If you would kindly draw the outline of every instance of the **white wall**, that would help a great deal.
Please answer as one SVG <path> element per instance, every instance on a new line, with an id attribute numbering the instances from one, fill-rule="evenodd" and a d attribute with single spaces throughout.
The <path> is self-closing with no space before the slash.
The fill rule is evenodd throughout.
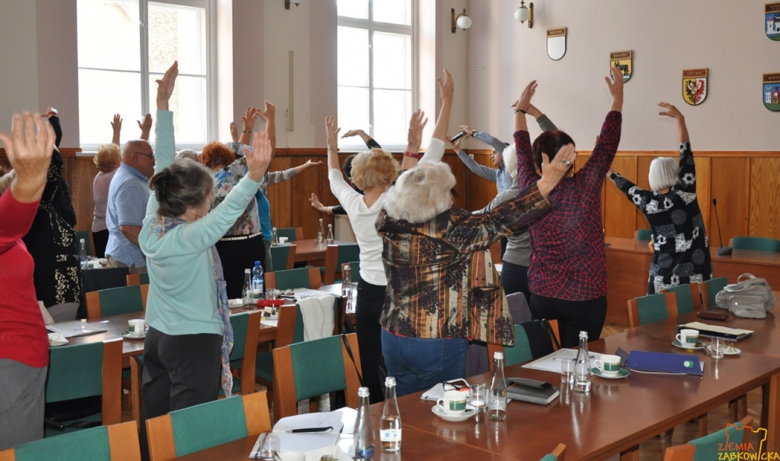
<path id="1" fill-rule="evenodd" d="M 761 73 L 780 72 L 780 42 L 770 41 L 763 32 L 763 1 L 689 0 L 657 0 L 652 2 L 633 0 L 606 0 L 595 2 L 544 0 L 535 2 L 535 28 L 530 29 L 514 20 L 513 13 L 519 4 L 514 0 L 471 0 L 468 5 L 473 24 L 469 31 L 468 68 L 485 68 L 469 72 L 469 118 L 474 128 L 488 131 L 511 142 L 513 117 L 510 106 L 531 79 L 540 81 L 534 103 L 549 115 L 560 128 L 570 133 L 582 149 L 590 149 L 610 104 L 610 97 L 603 79 L 608 73 L 608 58 L 611 51 L 634 50 L 635 73 L 625 87 L 624 123 L 620 150 L 675 150 L 676 132 L 673 124 L 657 115 L 657 102 L 667 101 L 678 106 L 686 116 L 695 150 L 778 151 L 780 146 L 775 136 L 780 119 L 780 114 L 768 111 L 761 101 Z M 683 69 L 709 67 L 710 91 L 705 102 L 697 107 L 688 106 L 682 99 L 681 75 Z M 561 61 L 551 61 L 546 55 L 546 28 L 568 27 L 568 51 Z"/>
<path id="2" fill-rule="evenodd" d="M 0 28 L 0 62 L 2 66 L 0 73 L 0 87 L 2 91 L 0 99 L 0 130 L 10 132 L 12 113 L 24 110 L 36 111 L 44 108 L 38 106 L 38 86 L 37 41 L 35 15 L 36 3 L 30 1 L 0 0 L 0 18 L 3 18 L 3 24 Z"/>

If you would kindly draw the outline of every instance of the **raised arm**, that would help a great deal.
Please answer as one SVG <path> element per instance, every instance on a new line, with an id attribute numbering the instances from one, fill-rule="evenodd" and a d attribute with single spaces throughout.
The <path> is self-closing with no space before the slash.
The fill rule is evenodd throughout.
<path id="1" fill-rule="evenodd" d="M 155 81 L 158 84 L 156 100 L 157 110 L 157 122 L 155 125 L 155 143 L 156 150 L 154 171 L 157 173 L 173 163 L 175 158 L 175 142 L 173 124 L 173 114 L 169 110 L 169 100 L 174 89 L 176 79 L 178 75 L 178 62 L 174 61 L 172 65 L 166 72 L 161 79 Z M 146 216 L 152 216 L 157 214 L 157 210 L 159 205 L 156 199 L 156 194 L 150 194 L 147 204 L 147 209 Z"/>
<path id="2" fill-rule="evenodd" d="M 659 115 L 665 116 L 673 118 L 677 121 L 679 142 L 682 143 L 686 143 L 690 142 L 689 134 L 686 126 L 685 118 L 681 112 L 673 105 L 665 102 L 662 102 L 657 105 L 667 110 L 659 112 Z"/>
<path id="3" fill-rule="evenodd" d="M 268 136 L 272 151 L 272 158 L 275 154 L 276 142 L 275 113 L 275 105 L 266 100 L 264 102 L 264 108 L 262 111 L 258 110 L 256 116 L 262 118 L 265 123 L 265 132 Z"/>
<path id="4" fill-rule="evenodd" d="M 542 112 L 535 106 L 532 104 L 530 104 L 527 110 L 527 114 L 533 116 L 536 120 L 540 128 L 543 132 L 548 131 L 557 131 L 558 129 L 556 125 L 549 119 L 549 117 Z"/>
<path id="5" fill-rule="evenodd" d="M 139 127 L 141 131 L 140 138 L 141 139 L 148 141 L 153 121 L 151 115 L 148 113 L 144 116 L 143 121 L 137 121 Z"/>
<path id="6" fill-rule="evenodd" d="M 401 169 L 404 170 L 414 167 L 422 156 L 419 153 L 420 146 L 422 141 L 422 132 L 428 120 L 422 110 L 419 109 L 413 113 L 409 123 L 408 136 L 408 143 L 401 164 Z"/>
<path id="7" fill-rule="evenodd" d="M 120 114 L 115 114 L 111 123 L 110 121 L 113 133 L 112 139 L 112 143 L 116 145 L 120 145 L 120 138 L 122 123 L 122 119 Z"/>
<path id="8" fill-rule="evenodd" d="M 233 121 L 231 121 L 229 127 L 230 132 L 232 141 L 234 142 L 238 142 L 239 138 L 237 124 Z"/>
<path id="9" fill-rule="evenodd" d="M 442 160 L 444 153 L 445 139 L 448 127 L 455 87 L 453 78 L 446 68 L 444 71 L 444 78 L 437 78 L 438 85 L 442 101 L 440 112 L 436 122 L 429 146 L 419 163 L 430 162 L 438 162 Z"/>
<path id="10" fill-rule="evenodd" d="M 339 170 L 340 168 L 338 157 L 338 146 L 337 136 L 340 130 L 337 126 L 335 117 L 327 116 L 325 120 L 327 147 L 327 162 L 328 170 L 334 169 Z"/>
<path id="11" fill-rule="evenodd" d="M 519 188 L 527 188 L 539 179 L 532 156 L 530 138 L 528 131 L 526 118 L 525 116 L 531 104 L 531 100 L 536 91 L 537 85 L 535 80 L 528 84 L 521 95 L 521 97 L 512 104 L 515 116 L 515 132 L 514 134 L 516 149 L 518 168 L 518 184 Z"/>
<path id="12" fill-rule="evenodd" d="M 342 134 L 342 139 L 350 137 L 359 136 L 370 150 L 376 148 L 381 149 L 381 145 L 368 135 L 364 130 L 360 129 L 356 129 L 347 131 L 343 136 Z"/>
<path id="13" fill-rule="evenodd" d="M 238 142 L 246 145 L 250 144 L 251 135 L 254 127 L 255 119 L 258 110 L 253 107 L 247 107 L 245 114 L 242 118 L 242 131 Z"/>
<path id="14" fill-rule="evenodd" d="M 683 114 L 674 106 L 668 103 L 662 102 L 658 104 L 667 110 L 659 112 L 659 115 L 671 117 L 677 120 L 680 153 L 679 160 L 679 178 L 678 185 L 684 192 L 696 192 L 696 185 L 695 164 L 691 148 L 689 135 Z"/>

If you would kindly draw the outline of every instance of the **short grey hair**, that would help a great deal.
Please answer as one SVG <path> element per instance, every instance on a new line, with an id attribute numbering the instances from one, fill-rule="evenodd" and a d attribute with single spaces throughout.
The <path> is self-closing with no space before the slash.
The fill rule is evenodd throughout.
<path id="1" fill-rule="evenodd" d="M 176 154 L 176 160 L 189 159 L 194 161 L 200 163 L 200 153 L 192 149 L 183 149 Z"/>
<path id="2" fill-rule="evenodd" d="M 149 182 L 149 187 L 154 193 L 159 205 L 158 210 L 158 215 L 164 217 L 180 217 L 187 211 L 188 207 L 198 207 L 206 201 L 213 190 L 214 180 L 211 172 L 203 165 L 189 159 L 182 159 L 175 162 L 154 175 Z"/>
<path id="3" fill-rule="evenodd" d="M 677 184 L 679 176 L 679 165 L 673 158 L 667 157 L 658 157 L 652 161 L 649 170 L 649 183 L 651 190 L 657 192 L 664 189 L 673 187 Z"/>
<path id="4" fill-rule="evenodd" d="M 437 162 L 425 162 L 405 172 L 398 179 L 395 186 L 389 190 L 386 196 L 384 207 L 390 217 L 396 219 L 402 219 L 415 224 L 429 221 L 443 212 L 451 208 L 452 204 L 451 189 L 456 185 L 456 179 L 447 163 Z"/>
<path id="5" fill-rule="evenodd" d="M 10 186 L 16 176 L 15 170 L 11 169 L 6 175 L 0 176 L 0 195 L 2 195 Z"/>
<path id="6" fill-rule="evenodd" d="M 518 170 L 517 155 L 515 146 L 509 145 L 503 150 L 502 154 L 504 167 L 513 179 L 517 179 Z"/>

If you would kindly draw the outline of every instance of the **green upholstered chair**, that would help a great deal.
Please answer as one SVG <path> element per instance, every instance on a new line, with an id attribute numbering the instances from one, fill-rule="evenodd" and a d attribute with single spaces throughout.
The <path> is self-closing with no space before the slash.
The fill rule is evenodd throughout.
<path id="1" fill-rule="evenodd" d="M 76 231 L 77 250 L 80 250 L 78 243 L 80 239 L 85 239 L 85 246 L 87 255 L 95 256 L 92 251 L 91 236 L 91 232 L 87 231 Z"/>
<path id="2" fill-rule="evenodd" d="M 51 438 L 46 438 L 20 445 L 10 449 L 0 451 L 0 461 L 42 461 L 46 460 L 69 461 L 140 461 L 141 457 L 137 426 L 133 421 L 109 426 L 102 426 L 83 430 Z"/>
<path id="3" fill-rule="evenodd" d="M 287 237 L 290 242 L 299 240 L 303 240 L 304 236 L 303 235 L 303 231 L 301 227 L 297 227 L 293 228 L 277 228 L 277 237 Z"/>
<path id="4" fill-rule="evenodd" d="M 665 320 L 669 318 L 675 318 L 678 314 L 677 310 L 676 297 L 674 293 L 661 293 L 635 298 L 628 301 L 629 326 L 634 327 Z"/>
<path id="5" fill-rule="evenodd" d="M 549 333 L 552 329 L 548 329 L 547 320 L 537 320 L 514 325 L 515 335 L 515 346 L 504 346 L 496 344 L 488 343 L 488 361 L 491 372 L 493 364 L 492 359 L 495 352 L 503 352 L 505 360 L 505 367 L 524 362 L 550 354 L 555 350 L 553 344 L 552 338 Z"/>
<path id="6" fill-rule="evenodd" d="M 665 452 L 664 461 L 705 461 L 719 459 L 738 459 L 737 454 L 742 450 L 732 451 L 722 449 L 728 445 L 738 446 L 745 441 L 745 435 L 749 435 L 754 429 L 750 426 L 753 418 L 749 416 L 736 423 L 727 425 L 725 429 L 719 431 L 690 441 L 686 444 L 668 447 Z"/>
<path id="7" fill-rule="evenodd" d="M 127 286 L 134 285 L 149 285 L 149 275 L 146 271 L 142 273 L 128 274 L 126 278 L 127 278 Z"/>
<path id="8" fill-rule="evenodd" d="M 145 285 L 136 285 L 100 290 L 86 293 L 87 317 L 90 320 L 98 319 L 103 317 L 136 312 L 140 313 L 145 311 L 149 284 Z"/>
<path id="9" fill-rule="evenodd" d="M 358 375 L 361 365 L 356 334 L 342 335 L 349 343 L 354 359 L 354 365 L 339 335 L 293 344 L 273 350 L 274 363 L 275 419 L 297 414 L 297 402 L 324 394 L 344 390 L 346 399 L 346 405 L 352 408 L 357 408 L 357 391 L 360 386 Z"/>
<path id="10" fill-rule="evenodd" d="M 166 415 L 146 420 L 150 457 L 151 461 L 162 461 L 169 460 L 233 441 L 266 432 L 272 429 L 265 392 L 260 392 L 218 400 L 171 412 Z"/>
<path id="11" fill-rule="evenodd" d="M 780 253 L 780 240 L 762 237 L 751 237 L 743 236 L 741 237 L 735 237 L 730 240 L 729 244 L 733 249 Z"/>
<path id="12" fill-rule="evenodd" d="M 636 231 L 635 232 L 635 239 L 638 241 L 650 241 L 652 238 L 652 233 L 651 229 L 640 229 Z"/>
<path id="13" fill-rule="evenodd" d="M 297 288 L 306 288 L 317 289 L 322 285 L 320 269 L 315 267 L 304 267 L 295 269 L 270 272 L 264 274 L 265 288 L 270 289 L 274 288 L 282 290 Z"/>
<path id="14" fill-rule="evenodd" d="M 705 281 L 699 286 L 704 308 L 715 307 L 715 298 L 718 292 L 722 290 L 728 283 L 727 277 L 718 277 Z"/>
<path id="15" fill-rule="evenodd" d="M 258 337 L 262 311 L 250 311 L 231 315 L 230 319 L 234 335 L 234 345 L 230 355 L 230 361 L 234 376 L 232 393 L 245 395 L 255 391 L 255 373 Z M 220 386 L 219 394 L 224 395 Z"/>
<path id="16" fill-rule="evenodd" d="M 274 269 L 283 270 L 289 270 L 294 268 L 295 256 L 297 248 L 297 245 L 293 244 L 287 244 L 285 245 L 277 245 L 271 246 L 270 250 L 272 261 L 272 273 Z"/>
<path id="17" fill-rule="evenodd" d="M 555 450 L 549 454 L 545 455 L 540 461 L 564 461 L 564 457 L 566 448 L 566 444 L 558 444 Z"/>
<path id="18" fill-rule="evenodd" d="M 678 315 L 681 315 L 700 310 L 702 306 L 700 294 L 698 286 L 691 284 L 685 284 L 663 290 L 666 292 L 674 293 L 676 297 Z"/>
<path id="19" fill-rule="evenodd" d="M 95 421 L 106 425 L 121 423 L 121 407 L 122 349 L 122 340 L 119 338 L 100 342 L 64 346 L 50 349 L 48 376 L 46 384 L 45 398 L 46 404 L 95 396 L 102 396 L 102 404 L 100 413 L 72 421 L 59 421 L 65 423 Z M 79 430 L 71 427 L 61 431 L 46 428 L 46 436 L 49 437 Z"/>
<path id="20" fill-rule="evenodd" d="M 340 244 L 338 245 L 328 245 L 325 255 L 325 266 L 321 269 L 323 273 L 323 281 L 325 285 L 330 285 L 337 282 L 341 277 L 341 272 L 342 264 L 354 261 L 359 261 L 360 251 L 358 244 Z"/>

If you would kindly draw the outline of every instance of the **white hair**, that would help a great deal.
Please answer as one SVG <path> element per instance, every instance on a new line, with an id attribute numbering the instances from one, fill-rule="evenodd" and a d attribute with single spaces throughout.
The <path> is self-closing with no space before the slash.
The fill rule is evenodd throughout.
<path id="1" fill-rule="evenodd" d="M 189 159 L 200 163 L 200 153 L 192 149 L 184 149 L 179 151 L 176 156 L 176 160 L 185 159 Z"/>
<path id="2" fill-rule="evenodd" d="M 456 185 L 456 179 L 447 163 L 437 162 L 425 162 L 407 171 L 398 178 L 395 186 L 388 191 L 384 207 L 390 217 L 396 219 L 402 219 L 412 223 L 423 223 L 429 221 L 452 206 L 451 189 Z"/>
<path id="3" fill-rule="evenodd" d="M 516 149 L 515 146 L 509 145 L 503 150 L 502 154 L 504 167 L 513 179 L 517 179 L 518 169 Z"/>
<path id="4" fill-rule="evenodd" d="M 679 176 L 679 165 L 673 158 L 667 157 L 658 157 L 652 161 L 649 170 L 649 183 L 651 190 L 658 192 L 658 191 L 672 187 L 677 184 Z"/>
<path id="5" fill-rule="evenodd" d="M 0 176 L 0 195 L 2 195 L 10 186 L 16 176 L 15 170 L 11 169 L 6 175 Z"/>

